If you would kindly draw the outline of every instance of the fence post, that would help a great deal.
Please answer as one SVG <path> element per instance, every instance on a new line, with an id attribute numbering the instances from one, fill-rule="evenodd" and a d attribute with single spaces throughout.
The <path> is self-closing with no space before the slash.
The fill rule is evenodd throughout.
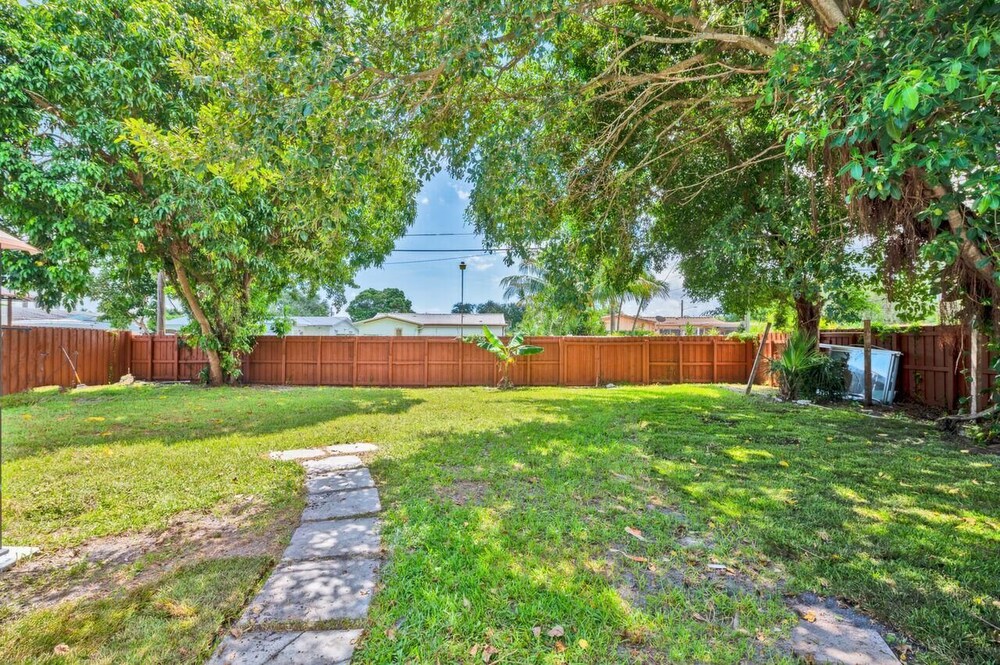
<path id="1" fill-rule="evenodd" d="M 282 354 L 281 367 L 281 385 L 286 385 L 287 381 L 287 365 L 286 361 L 287 357 L 287 338 L 282 336 L 282 341 L 281 350 Z"/>
<path id="2" fill-rule="evenodd" d="M 359 337 L 355 334 L 353 341 L 352 368 L 352 387 L 357 387 L 358 360 L 358 355 Z"/>
<path id="3" fill-rule="evenodd" d="M 558 383 L 561 387 L 565 385 L 565 349 L 564 347 L 565 337 L 561 336 L 558 339 L 558 348 L 559 352 L 558 357 Z"/>
<path id="4" fill-rule="evenodd" d="M 387 379 L 388 387 L 392 387 L 393 383 L 392 371 L 394 343 L 395 338 L 394 336 L 389 338 L 388 351 L 387 374 Z"/>
<path id="5" fill-rule="evenodd" d="M 425 337 L 424 350 L 424 387 L 428 387 L 429 383 L 429 340 Z"/>
<path id="6" fill-rule="evenodd" d="M 974 317 L 970 324 L 970 373 L 971 377 L 970 392 L 970 415 L 975 416 L 978 412 L 979 386 L 979 335 Z"/>
<path id="7" fill-rule="evenodd" d="M 525 356 L 526 370 L 526 383 L 528 386 L 532 386 L 531 374 L 532 362 L 531 363 L 532 356 Z"/>
<path id="8" fill-rule="evenodd" d="M 643 384 L 647 386 L 650 382 L 650 337 L 642 337 L 642 362 Z"/>
<path id="9" fill-rule="evenodd" d="M 464 346 L 459 342 L 458 367 L 458 386 L 464 386 Z"/>
<path id="10" fill-rule="evenodd" d="M 712 384 L 718 383 L 717 376 L 717 339 L 713 336 L 711 347 L 712 349 Z"/>
<path id="11" fill-rule="evenodd" d="M 864 321 L 864 349 L 863 353 L 864 373 L 864 406 L 870 407 L 872 403 L 873 382 L 872 381 L 872 349 L 871 320 L 866 318 Z"/>
<path id="12" fill-rule="evenodd" d="M 316 340 L 317 347 L 316 362 L 316 385 L 318 386 L 322 385 L 322 347 L 323 337 L 317 337 Z"/>
<path id="13" fill-rule="evenodd" d="M 150 344 L 148 365 L 149 369 L 148 376 L 148 380 L 152 381 L 154 380 L 153 371 L 153 360 L 155 345 L 155 337 L 150 335 L 149 340 L 149 346 Z"/>
<path id="14" fill-rule="evenodd" d="M 685 336 L 678 336 L 678 342 L 677 346 L 678 350 L 678 383 L 680 384 L 684 382 L 683 364 L 684 342 Z"/>
<path id="15" fill-rule="evenodd" d="M 175 381 L 179 381 L 180 360 L 181 352 L 181 348 L 179 344 L 175 344 L 174 348 L 175 348 L 174 378 Z M 174 341 L 179 341 L 179 337 L 178 339 Z"/>
<path id="16" fill-rule="evenodd" d="M 594 346 L 594 356 L 595 386 L 600 385 L 601 361 L 601 346 L 600 342 L 596 342 Z"/>

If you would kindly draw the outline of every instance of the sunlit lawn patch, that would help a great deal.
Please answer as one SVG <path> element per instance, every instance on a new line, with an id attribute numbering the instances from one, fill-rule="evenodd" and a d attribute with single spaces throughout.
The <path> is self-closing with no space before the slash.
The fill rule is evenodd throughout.
<path id="1" fill-rule="evenodd" d="M 275 511 L 297 507 L 302 472 L 294 465 L 268 461 L 266 451 L 365 440 L 382 445 L 370 465 L 382 495 L 388 556 L 357 660 L 362 663 L 482 661 L 484 651 L 500 662 L 782 662 L 790 660 L 780 645 L 794 619 L 783 603 L 783 594 L 810 590 L 847 599 L 921 647 L 919 662 L 990 663 L 1000 659 L 993 624 L 1000 624 L 1000 503 L 996 499 L 1000 474 L 995 457 L 965 455 L 924 425 L 866 418 L 850 410 L 826 410 L 750 400 L 716 387 L 688 386 L 604 389 L 531 389 L 502 393 L 485 389 L 395 390 L 277 389 L 208 390 L 179 386 L 106 389 L 18 400 L 21 406 L 4 409 L 5 506 L 11 540 L 58 547 L 116 533 L 158 529 L 180 511 L 207 511 L 251 494 Z M 93 620 L 94 630 L 85 636 L 65 630 L 73 656 L 137 653 L 148 644 L 172 644 L 175 661 L 198 660 L 229 612 L 231 597 L 246 598 L 259 579 L 241 558 L 218 562 L 242 571 L 223 589 L 172 599 L 194 615 L 142 621 L 154 634 L 132 639 L 101 618 L 118 606 L 135 618 L 164 611 L 165 604 L 142 600 L 174 583 L 21 616 L 5 623 L 6 634 L 36 633 L 42 637 L 0 645 L 0 660 L 50 654 L 57 626 Z"/>

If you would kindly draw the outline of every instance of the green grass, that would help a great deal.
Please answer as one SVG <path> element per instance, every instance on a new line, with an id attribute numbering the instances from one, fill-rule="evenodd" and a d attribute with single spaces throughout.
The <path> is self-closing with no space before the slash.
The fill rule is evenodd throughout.
<path id="1" fill-rule="evenodd" d="M 158 529 L 181 510 L 208 511 L 252 494 L 276 514 L 301 504 L 299 467 L 267 460 L 266 451 L 365 440 L 383 444 L 371 465 L 382 495 L 389 556 L 356 662 L 481 662 L 485 646 L 497 649 L 493 662 L 790 662 L 781 645 L 795 619 L 784 606 L 783 595 L 808 591 L 848 599 L 892 628 L 891 639 L 918 647 L 912 663 L 990 663 L 1000 661 L 1000 532 L 1000 468 L 995 457 L 969 455 L 921 424 L 867 418 L 852 411 L 798 407 L 745 398 L 722 389 L 697 386 L 622 388 L 612 390 L 528 389 L 505 393 L 486 390 L 201 389 L 179 386 L 118 388 L 6 398 L 4 413 L 4 503 L 9 541 L 68 547 L 102 535 Z M 260 562 L 233 558 L 179 571 L 159 585 L 34 613 L 1 624 L 0 661 L 49 657 L 56 639 L 74 649 L 68 659 L 155 661 L 153 648 L 168 662 L 199 662 L 236 600 L 248 597 L 258 583 Z M 194 589 L 185 597 L 197 616 L 163 618 L 158 595 L 178 587 Z M 564 627 L 561 639 L 546 635 L 555 624 Z M 211 571 L 231 568 L 233 576 L 214 577 Z"/>

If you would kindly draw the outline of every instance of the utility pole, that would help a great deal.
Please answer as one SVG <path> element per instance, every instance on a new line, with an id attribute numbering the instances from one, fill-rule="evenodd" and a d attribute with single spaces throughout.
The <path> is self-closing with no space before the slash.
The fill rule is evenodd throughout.
<path id="1" fill-rule="evenodd" d="M 464 277 L 467 264 L 463 260 L 459 265 L 461 280 L 460 312 L 460 337 L 464 337 L 464 312 L 465 308 L 464 297 Z"/>
<path id="2" fill-rule="evenodd" d="M 165 274 L 163 270 L 159 270 L 157 278 L 156 311 L 156 335 L 165 335 Z"/>

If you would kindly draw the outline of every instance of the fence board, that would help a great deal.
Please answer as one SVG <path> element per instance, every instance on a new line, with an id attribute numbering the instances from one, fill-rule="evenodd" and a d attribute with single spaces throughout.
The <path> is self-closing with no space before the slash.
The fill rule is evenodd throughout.
<path id="1" fill-rule="evenodd" d="M 495 384 L 499 375 L 491 354 L 452 337 L 301 337 L 258 337 L 255 348 L 242 362 L 245 383 L 260 384 L 351 386 L 447 386 Z M 516 385 L 592 386 L 607 383 L 745 383 L 757 345 L 718 337 L 539 337 L 526 340 L 545 349 L 541 355 L 523 357 L 513 368 L 512 378 Z M 62 349 L 75 363 L 82 382 L 93 385 L 117 381 L 125 372 L 143 380 L 195 381 L 206 364 L 205 354 L 172 335 L 154 336 L 80 329 L 14 327 L 4 328 L 3 390 L 5 394 L 44 385 L 72 386 L 76 381 Z M 903 352 L 897 392 L 927 404 L 954 410 L 969 393 L 969 332 L 959 326 L 927 326 L 917 331 L 876 337 L 875 345 Z M 988 388 L 979 398 L 982 409 L 987 407 L 995 374 L 991 366 L 997 357 L 982 346 L 980 385 Z M 823 343 L 859 345 L 860 330 L 836 330 L 821 333 Z M 779 355 L 788 336 L 773 333 L 764 348 L 765 359 Z M 756 381 L 769 382 L 765 361 Z"/>
<path id="2" fill-rule="evenodd" d="M 87 329 L 32 327 L 15 326 L 2 328 L 3 357 L 2 378 L 4 395 L 43 386 L 56 385 L 68 387 L 78 384 L 69 360 L 75 364 L 80 383 L 91 385 L 102 385 L 118 381 L 127 370 L 123 350 L 130 347 L 130 333 Z"/>

